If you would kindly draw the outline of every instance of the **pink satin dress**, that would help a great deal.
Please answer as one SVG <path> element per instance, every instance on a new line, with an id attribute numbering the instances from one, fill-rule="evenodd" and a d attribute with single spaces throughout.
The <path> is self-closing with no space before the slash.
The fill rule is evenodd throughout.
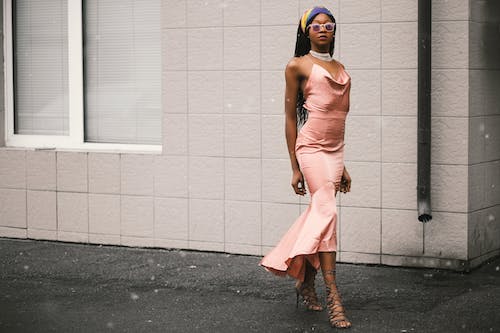
<path id="1" fill-rule="evenodd" d="M 335 193 L 339 188 L 344 166 L 344 142 L 345 122 L 349 107 L 351 79 L 349 75 L 342 66 L 335 80 L 325 68 L 318 64 L 313 64 L 310 75 L 304 86 L 304 106 L 308 111 L 308 119 L 297 135 L 295 150 L 298 163 L 303 174 L 311 196 L 310 205 L 298 218 L 273 249 L 261 260 L 260 265 L 278 275 L 289 275 L 303 282 L 306 259 L 318 270 L 320 266 L 318 252 L 331 252 L 337 250 L 337 238 L 336 231 L 337 211 Z"/>

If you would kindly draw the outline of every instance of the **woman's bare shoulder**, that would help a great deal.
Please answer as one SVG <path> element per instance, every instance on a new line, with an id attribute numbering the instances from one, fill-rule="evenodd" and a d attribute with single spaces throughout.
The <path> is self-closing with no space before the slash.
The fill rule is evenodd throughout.
<path id="1" fill-rule="evenodd" d="M 305 61 L 304 57 L 292 57 L 288 62 L 285 69 L 286 73 L 294 74 L 295 76 L 299 77 L 303 76 Z"/>

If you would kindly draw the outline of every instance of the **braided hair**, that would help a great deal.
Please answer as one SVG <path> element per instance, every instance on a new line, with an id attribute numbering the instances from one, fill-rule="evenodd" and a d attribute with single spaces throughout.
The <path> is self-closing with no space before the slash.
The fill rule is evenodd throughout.
<path id="1" fill-rule="evenodd" d="M 306 28 L 318 14 L 323 13 L 330 17 L 330 18 L 334 24 L 336 21 L 332 13 L 324 7 L 315 7 L 306 11 L 299 22 L 297 33 L 297 37 L 294 57 L 300 57 L 308 54 L 311 49 L 311 44 L 308 35 L 308 29 Z M 297 99 L 296 109 L 297 115 L 297 125 L 300 126 L 304 124 L 307 120 L 308 112 L 304 107 L 304 98 L 303 91 L 299 88 Z M 335 37 L 333 37 L 333 40 L 330 46 L 329 52 L 332 56 L 334 52 Z M 333 31 L 335 36 L 336 24 Z"/>

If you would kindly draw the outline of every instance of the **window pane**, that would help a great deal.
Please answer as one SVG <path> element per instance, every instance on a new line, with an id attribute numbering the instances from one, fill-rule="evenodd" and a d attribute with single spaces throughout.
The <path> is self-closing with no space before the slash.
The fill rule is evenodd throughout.
<path id="1" fill-rule="evenodd" d="M 161 140 L 161 51 L 160 28 L 160 0 L 143 1 L 137 0 L 87 0 L 85 4 L 85 63 L 85 131 L 86 141 L 93 142 L 158 144 Z"/>
<path id="2" fill-rule="evenodd" d="M 14 101 L 15 105 L 14 118 L 14 133 L 19 134 L 46 135 L 68 135 L 68 61 L 67 32 L 67 5 L 65 0 L 47 0 L 43 1 L 31 0 L 19 0 L 13 1 L 14 57 L 14 82 L 15 86 Z"/>

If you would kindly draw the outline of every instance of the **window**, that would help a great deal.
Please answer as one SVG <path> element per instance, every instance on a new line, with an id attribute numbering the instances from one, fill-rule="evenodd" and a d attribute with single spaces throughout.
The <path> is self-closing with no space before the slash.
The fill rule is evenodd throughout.
<path id="1" fill-rule="evenodd" d="M 6 88 L 7 144 L 11 146 L 33 146 L 75 148 L 85 147 L 158 150 L 161 139 L 161 64 L 160 1 L 120 0 L 44 0 L 17 0 L 5 2 L 5 50 L 13 50 L 6 53 Z"/>

